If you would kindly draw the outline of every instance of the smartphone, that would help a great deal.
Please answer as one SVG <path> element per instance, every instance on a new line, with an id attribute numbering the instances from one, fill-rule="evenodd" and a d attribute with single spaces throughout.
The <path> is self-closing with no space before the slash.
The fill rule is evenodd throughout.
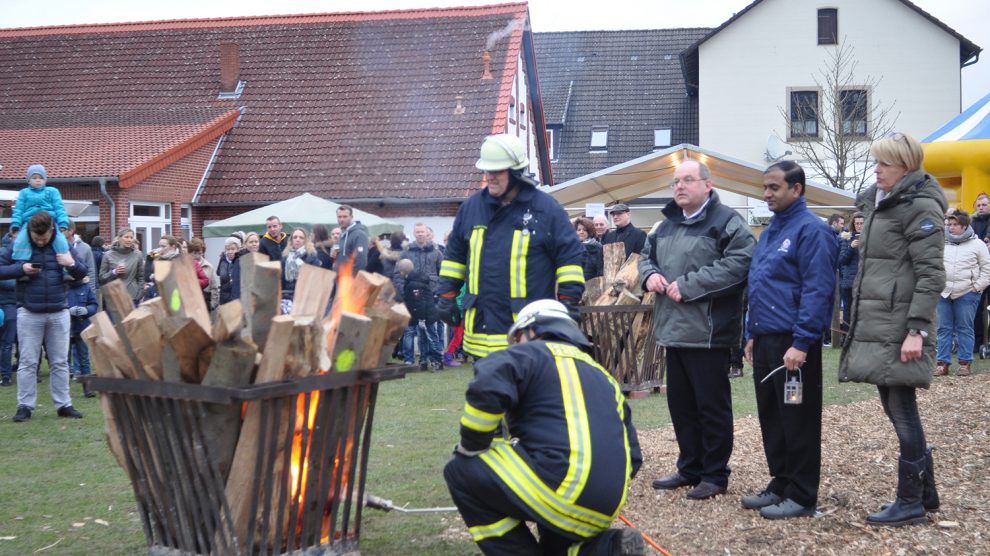
<path id="1" fill-rule="evenodd" d="M 42 265 L 39 263 L 30 263 L 31 268 L 40 269 L 42 268 Z"/>

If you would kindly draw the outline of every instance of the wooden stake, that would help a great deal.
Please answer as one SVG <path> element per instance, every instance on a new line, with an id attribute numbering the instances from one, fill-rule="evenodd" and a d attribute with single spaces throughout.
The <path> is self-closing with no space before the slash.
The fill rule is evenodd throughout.
<path id="1" fill-rule="evenodd" d="M 151 380 L 162 380 L 162 351 L 164 347 L 164 336 L 161 328 L 156 320 L 156 315 L 148 307 L 141 305 L 123 319 L 122 325 L 126 338 L 147 378 Z"/>
<path id="2" fill-rule="evenodd" d="M 250 335 L 257 346 L 266 345 L 273 318 L 279 314 L 281 301 L 281 264 L 277 261 L 271 262 L 257 262 L 251 267 L 250 289 L 242 292 L 242 300 L 249 325 Z M 242 279 L 244 270 L 242 266 Z"/>
<path id="3" fill-rule="evenodd" d="M 241 404 L 212 404 L 208 403 L 203 405 L 208 418 L 203 420 L 203 435 L 210 449 L 208 455 L 211 460 L 215 462 L 223 480 L 227 479 L 239 436 L 241 425 Z M 208 370 L 202 381 L 202 385 L 229 387 L 242 387 L 250 384 L 257 347 L 248 340 L 236 336 L 217 345 Z"/>
<path id="4" fill-rule="evenodd" d="M 183 381 L 191 383 L 200 383 L 202 378 L 199 358 L 201 351 L 214 343 L 208 334 L 194 319 L 172 316 L 165 320 L 165 337 L 167 344 L 171 347 L 176 359 L 180 376 Z M 163 358 L 163 377 L 166 381 L 174 377 L 174 369 L 169 369 L 170 360 Z"/>
<path id="5" fill-rule="evenodd" d="M 304 264 L 300 270 L 297 280 L 291 312 L 292 316 L 314 316 L 322 319 L 326 312 L 336 279 L 336 273 L 330 270 L 324 269 L 316 265 Z"/>
<path id="6" fill-rule="evenodd" d="M 343 372 L 356 370 L 362 358 L 371 325 L 371 319 L 365 316 L 343 311 L 337 324 L 332 342 L 332 351 L 329 346 L 331 339 L 327 339 L 328 349 L 331 354 L 331 371 Z"/>
<path id="7" fill-rule="evenodd" d="M 121 338 L 106 312 L 100 310 L 91 319 L 91 325 L 86 330 L 95 335 L 95 339 L 101 341 L 108 348 L 107 359 L 120 373 L 123 378 L 138 378 L 138 372 L 133 361 L 127 354 Z"/>
<path id="8" fill-rule="evenodd" d="M 625 287 L 631 294 L 638 297 L 642 294 L 642 289 L 639 282 L 639 274 L 638 265 L 641 255 L 637 253 L 632 253 L 619 270 L 613 282 L 613 288 Z"/>
<path id="9" fill-rule="evenodd" d="M 168 261 L 154 261 L 154 278 L 159 292 L 170 314 L 190 319 L 196 322 L 205 333 L 211 329 L 211 322 L 208 308 L 198 280 L 192 258 L 185 254 Z"/>
<path id="10" fill-rule="evenodd" d="M 238 298 L 231 301 L 220 306 L 216 313 L 217 318 L 212 327 L 212 337 L 216 343 L 224 342 L 234 336 L 238 336 L 245 325 L 245 313 L 241 302 Z"/>
<path id="11" fill-rule="evenodd" d="M 110 312 L 111 318 L 114 323 L 120 323 L 134 308 L 134 302 L 122 280 L 113 280 L 103 285 L 100 289 L 107 306 L 107 310 Z"/>
<path id="12" fill-rule="evenodd" d="M 107 443 L 119 466 L 123 469 L 127 469 L 125 457 L 115 415 L 108 395 L 102 395 L 100 399 L 104 421 L 104 427 Z M 93 362 L 93 371 L 96 376 L 115 378 L 123 378 L 122 374 L 115 368 L 101 346 L 97 344 L 98 330 L 91 326 L 82 331 L 81 336 L 89 347 Z"/>
<path id="13" fill-rule="evenodd" d="M 612 283 L 615 279 L 626 258 L 625 247 L 624 243 L 620 241 L 615 243 L 603 245 L 604 269 L 604 278 L 606 286 Z"/>

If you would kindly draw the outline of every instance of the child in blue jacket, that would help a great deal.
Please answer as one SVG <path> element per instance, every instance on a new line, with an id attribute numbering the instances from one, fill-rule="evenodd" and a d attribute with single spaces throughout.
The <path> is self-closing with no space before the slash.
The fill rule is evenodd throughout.
<path id="1" fill-rule="evenodd" d="M 69 347 L 70 371 L 74 377 L 89 375 L 91 371 L 89 349 L 85 342 L 81 337 L 81 332 L 90 325 L 90 319 L 99 309 L 93 289 L 89 285 L 89 279 L 87 275 L 82 279 L 69 282 L 67 293 L 67 305 L 71 321 Z M 90 390 L 84 381 L 84 397 L 94 397 L 95 393 Z"/>
<path id="2" fill-rule="evenodd" d="M 47 211 L 52 217 L 59 231 L 55 236 L 53 247 L 56 253 L 67 253 L 69 249 L 68 243 L 62 232 L 68 228 L 69 222 L 61 196 L 57 189 L 46 185 L 47 181 L 47 173 L 45 167 L 40 164 L 33 164 L 28 167 L 26 174 L 28 186 L 20 191 L 12 213 L 10 229 L 16 231 L 29 221 L 32 216 L 42 210 Z M 28 233 L 19 233 L 14 240 L 12 255 L 12 261 L 26 261 L 31 258 L 32 250 Z"/>

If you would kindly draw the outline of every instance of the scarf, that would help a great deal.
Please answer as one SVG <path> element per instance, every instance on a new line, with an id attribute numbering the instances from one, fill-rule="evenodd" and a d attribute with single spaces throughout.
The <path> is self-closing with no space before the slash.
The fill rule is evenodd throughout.
<path id="1" fill-rule="evenodd" d="M 946 242 L 954 244 L 959 244 L 964 242 L 974 237 L 974 232 L 971 226 L 968 226 L 962 234 L 956 235 L 951 234 L 947 226 L 945 232 L 946 236 Z"/>
<path id="2" fill-rule="evenodd" d="M 287 254 L 283 257 L 283 261 L 285 277 L 287 282 L 295 282 L 298 276 L 299 271 L 304 263 L 305 263 L 304 258 L 306 254 L 306 248 L 304 246 L 297 249 L 289 249 Z"/>

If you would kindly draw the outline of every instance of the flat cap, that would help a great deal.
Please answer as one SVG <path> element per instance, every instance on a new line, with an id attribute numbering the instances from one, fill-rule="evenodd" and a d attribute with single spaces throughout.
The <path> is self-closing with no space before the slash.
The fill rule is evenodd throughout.
<path id="1" fill-rule="evenodd" d="M 626 204 L 622 203 L 618 203 L 609 208 L 609 214 L 616 213 L 625 212 L 629 212 L 629 208 Z"/>

